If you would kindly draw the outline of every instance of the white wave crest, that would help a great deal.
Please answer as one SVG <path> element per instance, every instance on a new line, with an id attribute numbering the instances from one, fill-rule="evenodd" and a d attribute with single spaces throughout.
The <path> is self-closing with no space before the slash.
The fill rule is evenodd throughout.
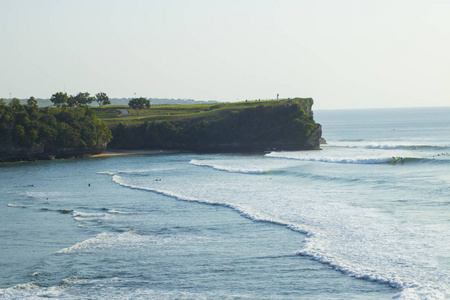
<path id="1" fill-rule="evenodd" d="M 112 176 L 115 175 L 115 172 L 109 171 L 100 171 L 102 172 L 98 172 L 95 174 L 104 175 L 108 175 Z"/>
<path id="2" fill-rule="evenodd" d="M 126 232 L 118 234 L 104 232 L 92 238 L 85 240 L 67 248 L 65 248 L 55 252 L 55 253 L 60 254 L 69 254 L 79 252 L 92 252 L 98 250 L 106 249 L 111 247 L 115 247 L 118 245 L 129 245 L 137 241 L 141 240 L 141 236 L 134 231 L 131 230 Z"/>
<path id="3" fill-rule="evenodd" d="M 159 168 L 145 169 L 126 169 L 114 171 L 101 171 L 96 173 L 96 174 L 103 175 L 107 175 L 112 176 L 118 174 L 136 174 L 136 175 L 154 172 L 157 171 L 169 171 L 174 169 L 172 168 L 164 167 L 157 167 Z"/>
<path id="4" fill-rule="evenodd" d="M 27 205 L 19 205 L 11 203 L 10 203 L 6 206 L 11 207 L 26 208 L 30 206 Z"/>
<path id="5" fill-rule="evenodd" d="M 372 142 L 368 143 L 360 142 L 329 142 L 325 147 L 351 148 L 373 149 L 375 150 L 379 149 L 384 150 L 412 150 L 430 148 L 439 148 L 446 147 L 443 145 L 434 145 L 415 143 L 404 143 L 400 142 L 392 143 L 382 143 L 384 142 L 376 143 Z"/>
<path id="6" fill-rule="evenodd" d="M 35 291 L 39 286 L 34 282 L 28 282 L 30 283 L 20 284 L 8 288 L 2 289 L 0 289 L 0 298 L 5 299 L 31 299 L 34 295 L 37 299 L 35 292 Z"/>
<path id="7" fill-rule="evenodd" d="M 112 234 L 103 232 L 105 233 L 100 234 L 93 238 L 91 238 L 76 244 L 70 247 L 59 250 L 54 253 L 61 254 L 70 254 L 70 253 L 83 251 L 87 249 L 94 249 L 101 245 L 101 241 L 104 240 L 108 239 Z"/>
<path id="8" fill-rule="evenodd" d="M 380 215 L 367 209 L 364 214 L 355 214 L 345 211 L 353 208 L 341 204 L 327 201 L 325 207 L 322 201 L 310 204 L 304 201 L 301 207 L 295 207 L 295 201 L 289 201 L 291 192 L 284 190 L 287 203 L 279 203 L 279 207 L 285 209 L 281 214 L 273 212 L 273 207 L 268 200 L 265 207 L 264 201 L 257 201 L 257 195 L 252 194 L 258 209 L 254 210 L 254 205 L 245 201 L 228 202 L 229 196 L 213 195 L 208 190 L 204 193 L 193 192 L 187 192 L 177 185 L 171 187 L 171 191 L 166 189 L 143 186 L 132 179 L 115 175 L 113 181 L 125 187 L 153 192 L 162 195 L 185 201 L 190 201 L 227 207 L 236 211 L 245 217 L 257 221 L 275 223 L 306 235 L 305 243 L 298 254 L 308 256 L 315 260 L 329 265 L 345 274 L 357 278 L 384 283 L 401 290 L 400 298 L 411 299 L 408 295 L 414 295 L 420 298 L 445 299 L 445 292 L 439 284 L 431 284 L 430 278 L 434 276 L 440 276 L 446 280 L 445 274 L 433 267 L 429 268 L 430 274 L 426 274 L 409 263 L 414 261 L 417 251 L 412 245 L 418 240 L 424 240 L 422 236 L 413 238 L 411 242 L 407 239 L 400 239 L 411 233 L 397 226 L 392 227 L 386 226 L 378 227 L 377 223 L 388 224 L 396 223 L 389 216 L 380 221 Z M 385 256 L 376 254 L 383 252 L 388 246 L 400 249 L 412 249 L 398 254 L 394 251 Z M 312 226 L 302 225 L 304 220 L 308 220 L 306 223 Z M 313 197 L 307 201 L 315 201 Z M 322 215 L 328 216 L 323 220 Z M 419 255 L 423 258 L 423 252 Z M 347 248 L 346 243 L 350 243 Z"/>
<path id="9" fill-rule="evenodd" d="M 76 217 L 101 217 L 105 215 L 104 213 L 92 213 L 84 212 L 76 210 L 75 209 L 72 213 L 73 216 Z"/>
<path id="10" fill-rule="evenodd" d="M 215 169 L 215 170 L 229 172 L 233 173 L 254 174 L 263 174 L 267 171 L 266 170 L 256 169 L 248 169 L 238 168 L 227 166 L 217 164 L 209 161 L 205 161 L 197 160 L 194 159 L 190 161 L 190 164 L 197 166 L 208 167 Z"/>
<path id="11" fill-rule="evenodd" d="M 110 209 L 109 211 L 108 209 L 108 213 L 115 214 L 130 214 L 129 212 L 125 212 L 114 209 Z"/>
<path id="12" fill-rule="evenodd" d="M 330 157 L 322 156 L 324 157 L 314 156 L 301 156 L 294 154 L 287 153 L 271 152 L 273 153 L 266 154 L 265 157 L 270 158 L 286 159 L 302 161 L 317 162 L 331 163 L 352 164 L 380 164 L 391 163 L 397 158 L 389 157 L 352 157 L 354 158 L 348 157 Z"/>
<path id="13" fill-rule="evenodd" d="M 133 230 L 121 233 L 112 233 L 104 232 L 96 236 L 55 252 L 57 254 L 95 253 L 107 251 L 145 251 L 151 251 L 165 244 L 173 245 L 180 248 L 191 242 L 194 239 L 201 240 L 205 238 L 201 237 L 195 237 L 197 238 L 190 237 L 179 239 L 181 238 L 170 235 L 166 236 L 162 235 L 149 235 L 141 234 Z"/>
<path id="14" fill-rule="evenodd" d="M 120 176 L 116 175 L 113 177 L 113 181 L 124 187 L 152 192 L 158 194 L 176 199 L 182 201 L 194 202 L 207 204 L 214 205 L 218 205 L 232 209 L 236 211 L 243 216 L 254 221 L 267 222 L 285 226 L 294 231 L 296 231 L 310 235 L 314 235 L 312 229 L 306 226 L 298 224 L 294 224 L 270 217 L 252 210 L 250 207 L 246 206 L 238 205 L 234 205 L 230 203 L 224 202 L 218 202 L 214 201 L 202 200 L 195 198 L 182 195 L 168 191 L 147 187 L 143 187 L 126 183 Z"/>
<path id="15" fill-rule="evenodd" d="M 25 284 L 21 284 L 8 288 L 4 289 L 0 289 L 0 299 L 30 299 L 30 300 L 46 298 L 61 299 L 74 299 L 69 295 L 65 294 L 65 288 L 61 286 L 56 286 L 44 287 L 40 286 L 34 282 L 30 282 Z"/>
<path id="16" fill-rule="evenodd" d="M 422 143 L 403 142 L 399 141 L 389 142 L 361 142 L 363 141 L 355 142 L 351 142 L 338 141 L 334 142 L 330 142 L 322 147 L 351 148 L 367 149 L 380 150 L 442 150 L 450 148 L 450 145 L 444 142 L 438 143 L 440 142 L 426 144 Z"/>
<path id="17" fill-rule="evenodd" d="M 61 299 L 88 299 L 97 300 L 109 299 L 113 300 L 132 299 L 158 299 L 162 300 L 181 299 L 197 299 L 201 300 L 214 299 L 230 299 L 230 291 L 202 291 L 196 292 L 183 289 L 164 290 L 154 289 L 144 286 L 136 288 L 124 288 L 133 284 L 132 280 L 117 277 L 89 279 L 78 277 L 71 277 L 62 280 L 63 285 L 45 287 L 41 287 L 33 283 L 29 283 L 15 286 L 7 289 L 0 289 L 0 299 L 29 299 L 36 300 L 44 298 Z M 250 295 L 243 295 L 240 297 L 238 295 L 232 298 L 241 298 L 250 299 Z M 85 286 L 93 286 L 86 290 Z"/>
<path id="18" fill-rule="evenodd" d="M 105 213 L 91 213 L 78 211 L 74 210 L 72 213 L 73 216 L 76 217 L 101 217 L 105 215 Z"/>
<path id="19" fill-rule="evenodd" d="M 107 213 L 97 213 L 83 212 L 75 210 L 71 212 L 73 219 L 78 222 L 100 222 L 108 217 L 110 215 Z"/>

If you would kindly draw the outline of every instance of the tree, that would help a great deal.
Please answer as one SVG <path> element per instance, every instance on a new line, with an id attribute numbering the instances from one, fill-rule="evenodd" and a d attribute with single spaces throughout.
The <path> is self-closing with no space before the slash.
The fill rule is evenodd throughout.
<path id="1" fill-rule="evenodd" d="M 68 99 L 67 103 L 69 107 L 73 107 L 77 106 L 77 101 L 76 101 L 74 96 L 70 95 L 68 98 Z"/>
<path id="2" fill-rule="evenodd" d="M 19 99 L 18 98 L 14 98 L 10 101 L 9 105 L 10 107 L 15 108 L 19 108 L 21 105 L 21 103 Z"/>
<path id="3" fill-rule="evenodd" d="M 74 98 L 77 103 L 78 101 L 78 105 L 87 105 L 91 103 L 95 100 L 95 97 L 90 97 L 90 94 L 87 92 L 84 93 L 80 92 Z"/>
<path id="4" fill-rule="evenodd" d="M 27 104 L 28 106 L 37 107 L 37 99 L 36 101 L 35 97 L 31 96 L 27 101 Z"/>
<path id="5" fill-rule="evenodd" d="M 128 104 L 130 108 L 137 110 L 145 108 L 150 108 L 150 101 L 145 98 L 141 97 L 139 98 L 135 98 L 131 100 L 130 100 Z"/>
<path id="6" fill-rule="evenodd" d="M 96 101 L 100 107 L 103 105 L 111 104 L 111 103 L 108 96 L 104 92 L 100 92 L 98 93 L 97 93 L 95 97 L 96 97 Z"/>
<path id="7" fill-rule="evenodd" d="M 53 105 L 57 107 L 61 107 L 63 105 L 67 103 L 68 97 L 67 93 L 58 92 L 58 93 L 53 94 L 50 100 L 53 104 Z"/>

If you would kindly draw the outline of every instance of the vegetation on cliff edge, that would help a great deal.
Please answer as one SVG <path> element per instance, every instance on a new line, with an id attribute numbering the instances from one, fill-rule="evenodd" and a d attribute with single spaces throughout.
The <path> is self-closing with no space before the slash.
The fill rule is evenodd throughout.
<path id="1" fill-rule="evenodd" d="M 149 105 L 132 109 L 125 107 L 104 107 L 92 108 L 87 105 L 74 108 L 64 104 L 60 107 L 50 108 L 38 108 L 35 100 L 32 96 L 23 106 L 18 99 L 14 99 L 7 105 L 0 101 L 0 161 L 46 158 L 50 155 L 58 157 L 80 156 L 91 153 L 99 153 L 106 149 L 107 142 L 109 149 L 171 149 L 201 151 L 260 151 L 274 148 L 288 150 L 317 149 L 322 128 L 314 121 L 312 110 L 313 100 L 309 98 L 304 99 L 298 98 L 279 101 L 253 101 L 234 103 L 183 105 L 169 105 L 153 106 L 150 110 Z"/>
<path id="2" fill-rule="evenodd" d="M 309 143 L 308 138 L 318 126 L 314 121 L 311 109 L 313 102 L 311 98 L 305 99 L 296 98 L 291 100 L 277 101 L 226 103 L 211 105 L 165 106 L 157 107 L 147 110 L 142 110 L 139 114 L 122 117 L 113 114 L 104 115 L 105 121 L 109 123 L 114 137 L 108 147 L 115 149 L 179 149 L 208 151 L 251 150 L 264 150 L 268 147 L 283 147 L 291 149 L 317 148 Z"/>
<path id="3" fill-rule="evenodd" d="M 77 151 L 82 153 L 89 152 L 87 149 L 105 149 L 107 143 L 111 140 L 112 136 L 111 132 L 106 123 L 98 119 L 92 109 L 83 107 L 75 108 L 39 108 L 31 101 L 26 105 L 21 105 L 20 101 L 13 99 L 9 105 L 0 104 L 0 156 L 6 157 L 15 155 L 20 152 L 22 156 L 28 156 L 31 158 L 44 154 L 50 155 L 63 152 L 70 149 L 75 155 Z"/>

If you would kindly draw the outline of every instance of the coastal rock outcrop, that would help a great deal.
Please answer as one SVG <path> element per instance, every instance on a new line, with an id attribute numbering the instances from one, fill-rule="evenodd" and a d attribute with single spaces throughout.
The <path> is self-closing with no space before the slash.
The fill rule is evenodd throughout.
<path id="1" fill-rule="evenodd" d="M 111 128 L 114 138 L 107 148 L 112 149 L 146 149 L 183 150 L 201 152 L 258 152 L 272 150 L 309 150 L 320 149 L 320 143 L 322 128 L 320 124 L 315 123 L 312 110 L 313 100 L 309 98 L 303 99 L 298 98 L 290 100 L 286 100 L 278 102 L 274 101 L 249 107 L 244 104 L 237 110 L 235 106 L 215 112 L 215 106 L 209 107 L 208 113 L 197 119 L 192 118 L 184 120 L 147 122 L 136 126 L 127 126 L 123 124 Z"/>

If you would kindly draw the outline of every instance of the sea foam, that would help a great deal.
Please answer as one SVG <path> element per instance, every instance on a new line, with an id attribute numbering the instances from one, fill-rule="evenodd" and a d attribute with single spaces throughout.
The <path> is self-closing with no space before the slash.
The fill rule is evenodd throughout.
<path id="1" fill-rule="evenodd" d="M 394 156 L 388 157 L 337 157 L 315 156 L 301 156 L 296 153 L 292 153 L 284 152 L 286 153 L 275 152 L 271 152 L 273 153 L 266 154 L 265 157 L 270 158 L 274 158 L 295 160 L 309 162 L 337 163 L 346 164 L 381 164 L 392 163 L 401 158 L 402 157 L 392 157 Z"/>
<path id="2" fill-rule="evenodd" d="M 10 203 L 6 206 L 10 207 L 25 208 L 30 207 L 27 205 L 21 205 Z"/>
<path id="3" fill-rule="evenodd" d="M 203 189 L 199 186 L 186 189 L 184 185 L 174 182 L 167 185 L 143 184 L 133 178 L 114 175 L 113 181 L 125 187 L 147 191 L 184 201 L 190 201 L 215 205 L 231 208 L 243 216 L 253 220 L 278 224 L 306 235 L 304 246 L 296 254 L 308 256 L 322 263 L 328 264 L 341 272 L 353 277 L 388 284 L 402 291 L 399 297 L 404 298 L 409 294 L 413 294 L 420 298 L 430 297 L 440 299 L 446 293 L 440 283 L 434 283 L 432 278 L 441 278 L 440 282 L 448 280 L 448 274 L 443 273 L 433 266 L 427 266 L 428 262 L 420 257 L 427 257 L 426 249 L 431 245 L 445 255 L 445 243 L 437 238 L 443 232 L 428 230 L 422 233 L 408 231 L 415 225 L 399 226 L 394 218 L 369 209 L 355 208 L 331 199 L 314 199 L 312 195 L 318 195 L 313 192 L 308 196 L 308 192 L 303 188 L 303 197 L 309 197 L 298 203 L 297 189 L 291 185 L 286 189 L 276 186 L 280 191 L 267 187 L 268 194 L 263 190 L 248 190 L 252 186 L 245 180 L 236 181 L 243 186 L 234 187 L 232 183 L 216 184 L 213 189 Z M 274 206 L 270 199 L 277 200 Z M 235 194 L 234 189 L 241 192 Z M 421 241 L 421 245 L 417 245 L 417 241 Z M 426 273 L 421 270 L 428 269 Z"/>
<path id="4" fill-rule="evenodd" d="M 294 224 L 277 219 L 260 213 L 254 210 L 250 209 L 250 207 L 241 205 L 236 205 L 226 202 L 220 202 L 210 201 L 206 199 L 201 199 L 190 197 L 169 191 L 153 188 L 129 184 L 119 175 L 113 175 L 113 181 L 125 187 L 152 192 L 158 194 L 176 199 L 181 201 L 194 202 L 212 205 L 217 205 L 232 209 L 241 214 L 241 215 L 254 221 L 264 222 L 268 222 L 280 225 L 286 226 L 292 230 L 311 235 L 313 234 L 311 229 L 306 226 L 298 224 Z"/>
<path id="5" fill-rule="evenodd" d="M 191 164 L 196 166 L 209 167 L 216 170 L 229 172 L 233 173 L 254 174 L 263 174 L 267 172 L 269 170 L 255 169 L 247 169 L 230 166 L 221 165 L 214 161 L 208 161 L 196 160 L 194 159 L 190 161 L 190 165 Z"/>
<path id="6" fill-rule="evenodd" d="M 67 299 L 96 299 L 100 300 L 107 299 L 117 300 L 128 299 L 159 299 L 163 300 L 180 299 L 195 299 L 204 300 L 216 298 L 225 299 L 237 299 L 235 298 L 249 299 L 254 298 L 252 294 L 246 295 L 230 293 L 230 291 L 208 291 L 198 292 L 188 291 L 184 289 L 174 289 L 170 290 L 149 288 L 145 286 L 131 289 L 129 287 L 136 283 L 132 280 L 128 280 L 124 278 L 100 278 L 90 279 L 75 277 L 71 277 L 62 280 L 63 285 L 57 286 L 42 287 L 32 282 L 15 286 L 7 289 L 0 289 L 0 298 L 5 299 L 27 299 L 36 300 L 44 298 Z"/>
<path id="7" fill-rule="evenodd" d="M 113 247 L 117 247 L 118 245 L 125 246 L 123 245 L 129 246 L 138 242 L 142 242 L 142 236 L 131 230 L 126 232 L 117 234 L 113 233 L 104 232 L 92 238 L 85 240 L 67 248 L 65 248 L 55 252 L 57 254 L 69 254 L 83 252 L 90 252 L 102 250 Z"/>

